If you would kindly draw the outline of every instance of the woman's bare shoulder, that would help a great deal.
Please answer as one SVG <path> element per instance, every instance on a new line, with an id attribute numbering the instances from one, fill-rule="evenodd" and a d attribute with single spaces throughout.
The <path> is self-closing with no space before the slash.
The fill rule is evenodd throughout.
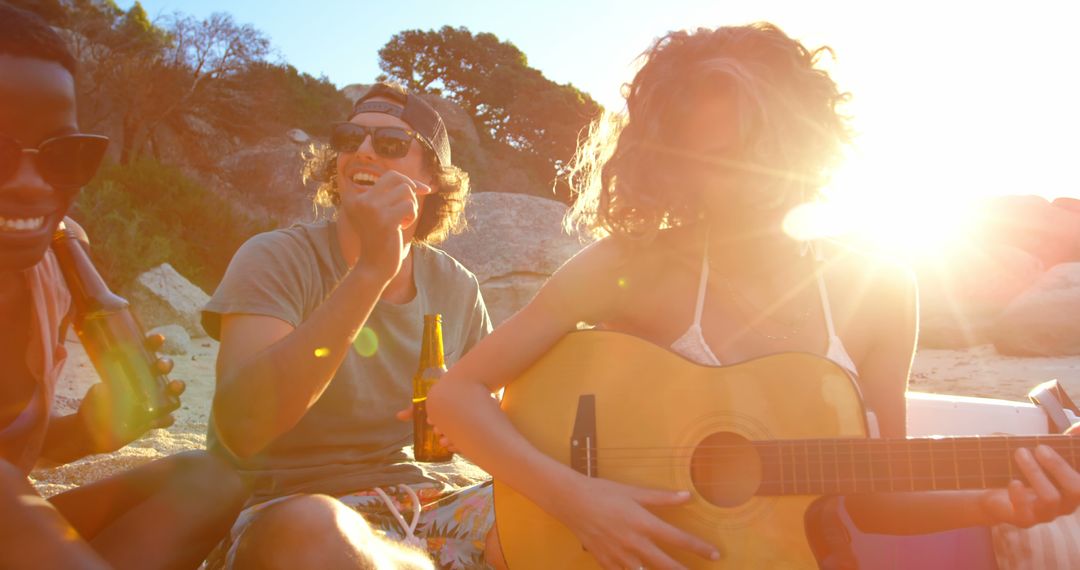
<path id="1" fill-rule="evenodd" d="M 579 314 L 585 322 L 601 322 L 619 315 L 625 306 L 637 306 L 642 300 L 643 292 L 651 291 L 659 282 L 670 277 L 672 268 L 684 255 L 679 236 L 666 230 L 650 240 L 631 240 L 623 238 L 606 237 L 588 245 L 563 265 L 547 283 L 538 297 Z"/>
<path id="2" fill-rule="evenodd" d="M 566 264 L 565 268 L 583 267 L 592 270 L 614 270 L 622 272 L 632 269 L 656 270 L 657 265 L 685 258 L 699 259 L 702 243 L 689 228 L 673 228 L 663 230 L 648 239 L 623 238 L 612 236 L 604 237 L 586 246 Z"/>

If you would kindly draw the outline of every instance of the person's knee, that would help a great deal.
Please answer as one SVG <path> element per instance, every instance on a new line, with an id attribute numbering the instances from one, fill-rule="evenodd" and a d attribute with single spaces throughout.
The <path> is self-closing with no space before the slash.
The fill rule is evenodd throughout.
<path id="1" fill-rule="evenodd" d="M 0 491 L 6 494 L 24 491 L 28 484 L 26 477 L 20 470 L 10 463 L 0 459 Z"/>
<path id="2" fill-rule="evenodd" d="M 13 465 L 6 461 L 0 460 L 0 507 L 0 511 L 9 513 L 33 506 L 43 506 L 46 502 L 35 491 L 24 473 Z"/>
<path id="3" fill-rule="evenodd" d="M 376 534 L 360 515 L 334 498 L 323 495 L 298 495 L 267 507 L 259 513 L 242 534 L 237 545 L 234 567 L 238 569 L 253 568 L 344 567 L 380 570 L 394 568 L 425 570 L 435 567 L 424 552 L 391 542 Z"/>
<path id="4" fill-rule="evenodd" d="M 234 566 L 238 568 L 268 568 L 315 565 L 327 552 L 336 552 L 344 555 L 350 543 L 358 540 L 364 542 L 373 533 L 361 517 L 331 497 L 323 495 L 297 495 L 266 507 L 257 514 L 239 538 Z"/>
<path id="5" fill-rule="evenodd" d="M 86 543 L 78 539 L 77 533 L 52 505 L 35 491 L 22 471 L 5 461 L 0 460 L 0 518 L 0 568 L 15 567 L 64 567 L 97 568 L 102 566 Z"/>
<path id="6" fill-rule="evenodd" d="M 341 532 L 363 536 L 370 535 L 372 531 L 363 518 L 336 499 L 326 495 L 299 495 L 288 498 L 269 506 L 259 513 L 248 529 L 257 528 L 268 534 L 288 533 L 292 536 L 308 535 L 318 537 Z"/>

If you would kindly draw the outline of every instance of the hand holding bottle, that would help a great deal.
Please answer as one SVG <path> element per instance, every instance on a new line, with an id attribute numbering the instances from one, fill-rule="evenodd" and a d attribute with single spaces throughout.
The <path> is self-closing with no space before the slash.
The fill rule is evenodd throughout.
<path id="1" fill-rule="evenodd" d="M 175 420 L 172 414 L 146 421 L 145 415 L 141 417 L 144 421 L 136 423 L 123 419 L 129 415 L 116 408 L 123 403 L 123 398 L 117 398 L 106 383 L 98 383 L 91 386 L 82 400 L 77 413 L 87 432 L 90 442 L 89 453 L 108 453 L 117 450 L 134 441 L 151 429 L 167 428 L 173 424 Z M 168 392 L 178 399 L 187 387 L 181 380 L 171 380 L 167 385 Z"/>
<path id="2" fill-rule="evenodd" d="M 454 453 L 458 453 L 459 451 L 453 443 L 443 433 L 439 428 L 430 422 L 428 418 L 428 423 L 433 431 L 438 437 L 439 444 Z M 400 421 L 407 422 L 413 422 L 413 408 L 411 404 L 410 406 L 395 413 L 395 417 Z"/>
<path id="3" fill-rule="evenodd" d="M 433 386 L 446 372 L 443 344 L 441 314 L 429 314 L 424 316 L 424 329 L 421 346 L 420 360 L 417 371 L 413 379 L 413 399 L 412 414 L 414 429 L 414 456 L 417 462 L 444 462 L 452 459 L 453 451 L 448 448 L 448 441 L 427 421 L 426 402 L 428 393 Z"/>
<path id="4" fill-rule="evenodd" d="M 52 247 L 71 295 L 74 312 L 73 326 L 103 383 L 91 387 L 79 408 L 78 416 L 88 430 L 91 452 L 112 451 L 133 440 L 149 429 L 173 423 L 169 413 L 179 407 L 179 396 L 184 390 L 184 383 L 167 379 L 172 367 L 171 360 L 155 355 L 165 339 L 159 335 L 147 336 L 132 312 L 126 300 L 112 293 L 94 266 L 84 246 L 85 238 L 78 226 L 65 219 L 54 235 Z"/>

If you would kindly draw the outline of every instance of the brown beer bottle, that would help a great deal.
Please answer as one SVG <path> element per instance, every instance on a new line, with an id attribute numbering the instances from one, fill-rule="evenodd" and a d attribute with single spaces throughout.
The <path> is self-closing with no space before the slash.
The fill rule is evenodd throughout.
<path id="1" fill-rule="evenodd" d="M 62 221 L 53 237 L 52 246 L 72 298 L 74 309 L 73 327 L 102 381 L 108 385 L 113 401 L 113 417 L 109 419 L 121 428 L 137 428 L 178 408 L 180 399 L 167 390 L 168 379 L 156 356 L 146 345 L 145 333 L 130 310 L 128 301 L 111 291 L 94 266 L 82 243 L 86 239 Z"/>
<path id="2" fill-rule="evenodd" d="M 427 395 L 432 386 L 448 371 L 445 365 L 441 318 L 441 314 L 429 314 L 424 316 L 424 327 L 419 365 L 413 381 L 414 456 L 416 461 L 425 462 L 444 462 L 452 459 L 453 453 L 439 443 L 439 437 L 427 421 L 426 404 Z"/>

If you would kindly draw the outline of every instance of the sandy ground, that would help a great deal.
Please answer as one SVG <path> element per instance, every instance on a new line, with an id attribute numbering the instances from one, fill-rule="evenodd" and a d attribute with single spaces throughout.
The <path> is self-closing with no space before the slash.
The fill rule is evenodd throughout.
<path id="1" fill-rule="evenodd" d="M 1074 400 L 1080 401 L 1080 356 L 1064 357 L 1013 357 L 999 355 L 991 344 L 960 350 L 922 349 L 917 352 L 909 386 L 910 390 L 915 391 L 1027 401 L 1027 392 L 1037 385 L 1048 380 L 1057 379 Z"/>
<path id="2" fill-rule="evenodd" d="M 184 450 L 203 448 L 214 383 L 214 367 L 218 343 L 208 338 L 193 339 L 193 352 L 174 358 L 176 365 L 171 377 L 187 382 L 182 408 L 175 413 L 176 423 L 168 429 L 151 431 L 139 440 L 114 453 L 89 457 L 61 467 L 36 470 L 32 476 L 40 492 L 48 496 L 143 464 L 157 458 Z M 920 350 L 917 354 L 910 388 L 917 391 L 998 398 L 1025 401 L 1028 390 L 1046 380 L 1058 378 L 1072 397 L 1080 402 L 1080 357 L 1040 358 L 1018 358 L 998 355 L 991 345 L 961 350 Z M 57 388 L 56 412 L 63 414 L 74 412 L 82 395 L 98 377 L 78 342 L 73 339 L 68 342 L 70 356 L 63 378 Z M 483 477 L 483 472 L 462 459 L 449 464 L 432 466 L 432 474 L 454 484 L 463 485 Z"/>

